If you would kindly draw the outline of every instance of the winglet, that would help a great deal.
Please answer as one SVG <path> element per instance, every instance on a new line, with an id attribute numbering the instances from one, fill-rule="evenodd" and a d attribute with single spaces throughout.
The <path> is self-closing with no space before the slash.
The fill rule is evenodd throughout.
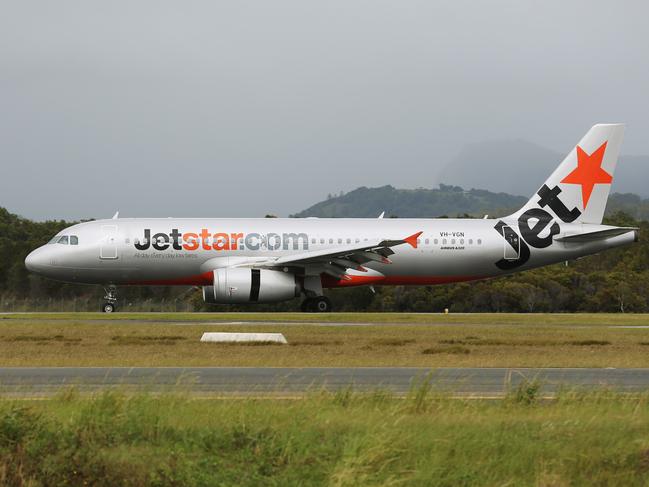
<path id="1" fill-rule="evenodd" d="M 417 248 L 417 242 L 418 238 L 423 232 L 424 231 L 420 231 L 404 239 L 404 242 L 410 244 L 413 248 Z"/>

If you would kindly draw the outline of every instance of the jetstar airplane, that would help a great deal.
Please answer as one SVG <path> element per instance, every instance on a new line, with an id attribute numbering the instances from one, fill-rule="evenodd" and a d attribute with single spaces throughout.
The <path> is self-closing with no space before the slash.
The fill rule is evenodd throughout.
<path id="1" fill-rule="evenodd" d="M 637 241 L 637 228 L 601 225 L 625 126 L 620 124 L 602 124 L 593 126 L 524 207 L 512 215 L 496 219 L 301 219 L 127 219 L 117 218 L 80 223 L 63 230 L 47 244 L 31 252 L 24 262 L 31 272 L 61 281 L 104 285 L 106 292 L 103 312 L 116 310 L 116 285 L 180 285 L 201 286 L 206 303 L 270 303 L 304 296 L 303 311 L 331 311 L 331 303 L 323 294 L 323 288 L 369 285 L 429 285 L 489 278 L 577 258 Z"/>

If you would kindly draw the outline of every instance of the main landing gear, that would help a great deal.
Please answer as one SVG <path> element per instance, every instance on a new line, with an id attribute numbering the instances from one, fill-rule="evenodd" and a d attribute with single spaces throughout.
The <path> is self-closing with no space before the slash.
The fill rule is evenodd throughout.
<path id="1" fill-rule="evenodd" d="M 117 297 L 116 286 L 108 286 L 104 288 L 106 294 L 105 294 L 104 298 L 106 301 L 102 304 L 101 311 L 105 313 L 111 313 L 116 311 Z"/>
<path id="2" fill-rule="evenodd" d="M 331 302 L 327 297 L 323 296 L 319 296 L 315 297 L 311 297 L 307 298 L 302 302 L 301 307 L 301 312 L 329 312 L 332 310 L 332 306 Z"/>

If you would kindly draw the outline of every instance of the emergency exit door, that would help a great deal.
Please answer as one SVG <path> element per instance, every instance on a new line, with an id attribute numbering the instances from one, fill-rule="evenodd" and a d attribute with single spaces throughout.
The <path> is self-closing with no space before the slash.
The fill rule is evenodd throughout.
<path id="1" fill-rule="evenodd" d="M 100 248 L 100 259 L 105 260 L 111 260 L 118 259 L 117 240 L 117 225 L 105 225 L 101 227 L 102 233 L 102 238 Z"/>
<path id="2" fill-rule="evenodd" d="M 520 255 L 520 237 L 511 227 L 507 225 L 503 225 L 502 230 L 504 241 L 504 259 L 509 260 L 515 260 L 519 259 Z"/>

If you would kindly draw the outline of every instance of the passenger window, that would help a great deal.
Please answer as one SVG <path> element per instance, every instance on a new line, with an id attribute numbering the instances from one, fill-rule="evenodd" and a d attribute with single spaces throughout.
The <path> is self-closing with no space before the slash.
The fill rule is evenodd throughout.
<path id="1" fill-rule="evenodd" d="M 69 241 L 68 240 L 68 236 L 63 236 L 59 238 L 58 243 L 61 244 L 68 245 Z"/>
<path id="2" fill-rule="evenodd" d="M 480 239 L 478 239 L 477 242 L 478 245 L 481 245 L 482 244 L 482 240 Z"/>
<path id="3" fill-rule="evenodd" d="M 439 241 L 437 240 L 439 239 L 434 239 L 434 244 L 437 245 Z"/>
<path id="4" fill-rule="evenodd" d="M 351 239 L 349 238 L 347 238 L 346 242 L 347 244 L 351 244 Z"/>
<path id="5" fill-rule="evenodd" d="M 460 244 L 463 245 L 464 245 L 464 239 L 460 239 Z"/>
<path id="6" fill-rule="evenodd" d="M 360 239 L 356 238 L 355 241 L 355 243 L 359 243 L 360 241 Z"/>
<path id="7" fill-rule="evenodd" d="M 425 245 L 429 245 L 429 239 L 425 239 Z"/>
<path id="8" fill-rule="evenodd" d="M 325 243 L 325 239 L 323 238 L 320 239 L 320 244 L 324 244 Z"/>
<path id="9" fill-rule="evenodd" d="M 442 242 L 443 245 L 446 245 L 447 244 L 447 240 L 445 239 L 443 239 Z"/>
<path id="10" fill-rule="evenodd" d="M 331 237 L 329 240 L 329 244 L 333 244 L 333 240 Z"/>
<path id="11" fill-rule="evenodd" d="M 78 245 L 78 237 L 76 236 L 70 236 L 70 244 L 73 245 Z"/>
<path id="12" fill-rule="evenodd" d="M 473 244 L 473 240 L 471 239 L 468 240 L 469 245 L 472 245 Z"/>
<path id="13" fill-rule="evenodd" d="M 338 240 L 338 244 L 342 244 L 342 240 L 340 237 Z"/>
<path id="14" fill-rule="evenodd" d="M 316 244 L 316 239 L 314 238 L 311 239 L 311 244 Z"/>

